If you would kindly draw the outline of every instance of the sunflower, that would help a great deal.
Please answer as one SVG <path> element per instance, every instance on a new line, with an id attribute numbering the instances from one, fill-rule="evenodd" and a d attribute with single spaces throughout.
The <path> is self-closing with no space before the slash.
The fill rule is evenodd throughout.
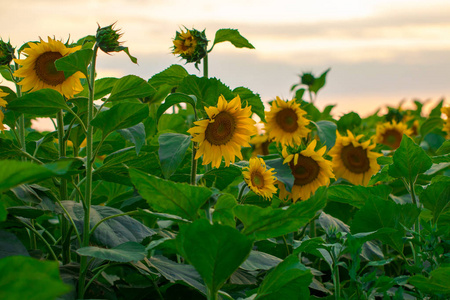
<path id="1" fill-rule="evenodd" d="M 176 35 L 176 37 L 173 41 L 174 46 L 173 50 L 173 54 L 175 55 L 179 54 L 179 55 L 183 54 L 184 55 L 193 55 L 195 51 L 197 45 L 197 41 L 196 40 L 189 30 L 185 31 L 187 32 L 182 31 Z"/>
<path id="2" fill-rule="evenodd" d="M 284 101 L 277 97 L 273 102 L 269 112 L 266 112 L 266 120 L 265 131 L 269 133 L 269 137 L 284 146 L 292 146 L 301 144 L 301 138 L 307 136 L 310 131 L 306 126 L 308 125 L 310 121 L 302 116 L 307 113 L 301 109 L 298 103 L 296 103 L 294 99 L 290 101 Z"/>
<path id="3" fill-rule="evenodd" d="M 207 47 L 208 41 L 205 34 L 205 31 L 201 32 L 195 29 L 188 30 L 186 27 L 186 32 L 183 31 L 179 32 L 177 31 L 174 39 L 173 40 L 173 44 L 172 53 L 184 59 L 189 63 L 195 62 L 196 68 L 202 58 L 206 56 L 207 52 Z"/>
<path id="4" fill-rule="evenodd" d="M 223 156 L 226 166 L 235 161 L 235 156 L 242 160 L 241 146 L 250 147 L 249 141 L 251 136 L 256 134 L 255 122 L 251 117 L 251 105 L 241 109 L 241 101 L 238 95 L 228 103 L 223 96 L 219 96 L 217 107 L 204 107 L 209 118 L 194 122 L 195 126 L 187 131 L 192 135 L 192 142 L 199 142 L 198 151 L 194 159 L 200 158 L 203 154 L 203 165 L 211 163 L 213 167 L 219 168 Z"/>
<path id="5" fill-rule="evenodd" d="M 397 149 L 400 145 L 404 133 L 409 136 L 412 134 L 412 130 L 408 128 L 406 124 L 402 122 L 397 123 L 394 119 L 394 121 L 381 124 L 377 125 L 376 134 L 374 138 L 374 142 L 383 144 L 388 146 L 393 149 Z"/>
<path id="6" fill-rule="evenodd" d="M 58 59 L 75 52 L 81 48 L 81 46 L 70 48 L 66 47 L 61 41 L 55 40 L 48 37 L 48 42 L 41 40 L 37 43 L 28 43 L 29 48 L 25 48 L 22 52 L 28 56 L 24 59 L 14 59 L 21 67 L 13 73 L 15 77 L 24 77 L 18 84 L 22 86 L 23 90 L 32 92 L 42 89 L 49 88 L 57 91 L 68 98 L 73 97 L 74 94 L 81 92 L 83 88 L 80 81 L 84 76 L 81 72 L 77 72 L 66 78 L 63 71 L 58 71 L 55 66 L 54 62 Z"/>
<path id="7" fill-rule="evenodd" d="M 267 169 L 265 162 L 262 158 L 252 157 L 249 161 L 249 166 L 245 168 L 242 173 L 247 184 L 253 192 L 265 198 L 272 198 L 272 196 L 277 190 L 274 184 L 276 180 L 275 175 L 274 168 Z"/>
<path id="8" fill-rule="evenodd" d="M 333 158 L 332 161 L 333 170 L 336 177 L 346 179 L 356 185 L 367 185 L 372 175 L 376 174 L 379 171 L 380 167 L 377 162 L 377 158 L 382 155 L 371 151 L 377 144 L 371 144 L 371 140 L 361 143 L 359 140 L 364 136 L 362 135 L 355 136 L 349 131 L 347 131 L 348 137 L 341 136 L 337 131 L 337 138 L 334 147 L 330 150 L 329 155 Z"/>
<path id="9" fill-rule="evenodd" d="M 284 163 L 288 163 L 294 178 L 294 182 L 290 196 L 295 203 L 299 199 L 304 200 L 308 199 L 320 186 L 324 186 L 330 184 L 330 178 L 336 178 L 332 172 L 332 166 L 331 162 L 323 158 L 326 148 L 325 146 L 315 152 L 317 141 L 313 140 L 307 147 L 307 148 L 299 153 L 289 154 L 285 148 L 283 151 Z"/>
<path id="10" fill-rule="evenodd" d="M 253 147 L 252 156 L 256 157 L 258 155 L 268 155 L 269 153 L 269 146 L 271 142 L 267 133 L 264 134 L 255 136 L 251 138 L 250 143 Z"/>
<path id="11" fill-rule="evenodd" d="M 2 108 L 6 107 L 7 103 L 3 98 L 9 95 L 8 93 L 4 92 L 0 89 L 0 130 L 3 131 L 6 129 L 3 124 L 4 116 L 4 112 L 3 114 Z"/>
<path id="12" fill-rule="evenodd" d="M 444 130 L 447 134 L 447 138 L 450 138 L 450 106 L 446 106 L 448 107 L 443 107 L 441 108 L 441 112 L 446 115 L 447 119 L 446 119 L 444 124 L 443 127 L 443 132 Z"/>

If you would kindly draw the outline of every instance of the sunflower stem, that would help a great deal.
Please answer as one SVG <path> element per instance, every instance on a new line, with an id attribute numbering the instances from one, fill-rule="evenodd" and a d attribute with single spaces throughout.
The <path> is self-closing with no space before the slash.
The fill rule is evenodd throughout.
<path id="1" fill-rule="evenodd" d="M 203 58 L 203 76 L 204 78 L 208 78 L 209 77 L 208 72 L 208 56 L 207 51 L 205 55 Z"/>
<path id="2" fill-rule="evenodd" d="M 92 174 L 93 162 L 92 158 L 93 152 L 93 126 L 90 124 L 93 118 L 94 102 L 95 69 L 97 52 L 99 46 L 97 42 L 94 46 L 92 58 L 90 66 L 88 82 L 89 92 L 87 112 L 86 154 L 86 160 L 85 195 L 83 203 L 84 213 L 84 221 L 83 232 L 82 247 L 86 247 L 89 246 L 90 230 L 90 210 L 92 194 Z M 88 265 L 86 256 L 81 256 L 80 263 L 80 275 L 78 285 L 78 298 L 83 299 L 85 291 L 85 279 Z"/>
<path id="3" fill-rule="evenodd" d="M 244 204 L 240 202 L 242 201 L 241 200 L 245 190 L 247 188 L 247 184 L 244 182 L 239 191 L 237 201 L 239 203 Z"/>
<path id="4" fill-rule="evenodd" d="M 26 142 L 25 137 L 26 133 L 25 128 L 25 119 L 24 114 L 21 114 L 19 118 L 18 125 L 19 144 L 21 148 L 25 153 L 26 151 Z M 17 79 L 14 76 L 13 72 L 8 63 L 8 70 L 14 82 L 16 90 L 17 97 L 19 98 L 22 96 L 22 92 L 21 87 L 18 83 Z M 15 64 L 15 70 L 19 69 L 18 68 L 18 64 L 16 62 Z"/>
<path id="5" fill-rule="evenodd" d="M 192 145 L 192 156 L 191 169 L 190 184 L 195 186 L 196 184 L 197 166 L 197 161 L 195 158 L 197 151 L 198 144 L 197 142 L 193 142 Z"/>
<path id="6" fill-rule="evenodd" d="M 311 92 L 310 87 L 308 87 L 308 90 L 310 98 L 310 103 L 314 105 L 314 97 L 313 99 L 312 90 Z"/>

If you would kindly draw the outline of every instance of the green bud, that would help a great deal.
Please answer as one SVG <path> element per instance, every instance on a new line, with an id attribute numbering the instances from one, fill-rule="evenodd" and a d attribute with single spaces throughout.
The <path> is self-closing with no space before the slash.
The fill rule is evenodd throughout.
<path id="1" fill-rule="evenodd" d="M 15 48 L 13 48 L 9 41 L 7 43 L 0 39 L 0 65 L 9 65 L 11 62 L 15 57 L 14 52 L 15 52 Z"/>
<path id="2" fill-rule="evenodd" d="M 304 73 L 300 76 L 301 78 L 301 82 L 302 84 L 310 86 L 314 84 L 315 78 L 311 73 Z"/>
<path id="3" fill-rule="evenodd" d="M 116 24 L 114 22 L 114 24 L 104 27 L 98 27 L 96 35 L 96 41 L 99 46 L 100 49 L 106 53 L 113 52 L 118 52 L 123 50 L 123 47 L 121 47 L 121 42 L 119 42 L 119 40 L 122 36 L 123 34 L 118 31 L 120 30 L 116 30 L 112 27 Z"/>
<path id="4" fill-rule="evenodd" d="M 172 53 L 186 60 L 187 63 L 193 63 L 194 61 L 196 67 L 200 63 L 201 59 L 205 57 L 207 53 L 207 47 L 208 41 L 206 37 L 205 30 L 201 32 L 195 29 L 190 30 L 185 27 L 186 31 L 176 32 L 175 38 L 173 40 L 173 48 Z"/>

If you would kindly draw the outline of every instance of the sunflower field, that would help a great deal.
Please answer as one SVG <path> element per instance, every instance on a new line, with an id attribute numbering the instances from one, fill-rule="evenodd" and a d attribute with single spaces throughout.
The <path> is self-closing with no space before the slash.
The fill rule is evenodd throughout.
<path id="1" fill-rule="evenodd" d="M 441 101 L 426 115 L 421 101 L 414 101 L 416 108 L 388 107 L 386 114 L 377 113 L 363 118 L 355 112 L 335 116 L 331 104 L 320 111 L 315 105 L 320 90 L 325 87 L 329 69 L 318 75 L 303 72 L 291 89 L 292 99 L 277 98 L 265 104 L 257 93 L 245 87 L 229 87 L 219 79 L 208 77 L 208 58 L 215 58 L 211 51 L 225 41 L 239 48 L 255 48 L 237 29 L 220 29 L 209 40 L 204 31 L 183 28 L 168 42 L 182 63 L 170 66 L 146 80 L 132 74 L 119 78 L 97 76 L 97 54 L 102 51 L 111 55 L 128 55 L 131 64 L 138 62 L 120 40 L 123 34 L 111 24 L 75 42 L 64 42 L 50 37 L 16 47 L 0 39 L 0 72 L 3 78 L 0 95 L 0 299 L 239 299 L 243 300 L 296 299 L 450 299 L 450 109 Z M 31 128 L 31 119 L 51 118 L 55 130 L 41 132 Z M 182 66 L 186 63 L 194 64 L 199 74 L 191 74 Z"/>

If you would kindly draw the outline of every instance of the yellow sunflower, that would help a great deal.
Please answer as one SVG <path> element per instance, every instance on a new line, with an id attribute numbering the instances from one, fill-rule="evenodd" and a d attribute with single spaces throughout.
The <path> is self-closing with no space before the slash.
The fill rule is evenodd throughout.
<path id="1" fill-rule="evenodd" d="M 381 124 L 377 125 L 376 131 L 376 135 L 374 137 L 374 142 L 383 144 L 388 146 L 393 149 L 397 149 L 400 145 L 404 133 L 409 136 L 412 134 L 412 130 L 408 128 L 406 124 L 402 122 L 397 123 L 394 119 L 394 121 Z"/>
<path id="2" fill-rule="evenodd" d="M 450 138 L 450 106 L 446 106 L 448 107 L 443 107 L 441 108 L 441 112 L 447 116 L 445 117 L 447 117 L 443 126 L 443 132 L 444 130 L 447 134 L 447 138 Z"/>
<path id="3" fill-rule="evenodd" d="M 257 135 L 251 138 L 250 143 L 253 147 L 252 156 L 257 157 L 255 156 L 262 155 L 268 155 L 269 153 L 269 146 L 271 142 L 269 138 L 268 134 L 263 134 L 261 135 Z"/>
<path id="4" fill-rule="evenodd" d="M 57 91 L 68 98 L 72 97 L 83 90 L 80 79 L 85 77 L 80 71 L 66 78 L 63 71 L 58 71 L 55 66 L 54 62 L 58 59 L 75 52 L 81 48 L 81 46 L 70 48 L 66 47 L 61 41 L 55 40 L 48 37 L 48 42 L 41 40 L 37 43 L 28 43 L 29 48 L 27 48 L 22 51 L 27 57 L 24 59 L 14 59 L 21 67 L 13 73 L 15 76 L 24 78 L 17 84 L 21 85 L 24 91 L 36 91 L 42 89 L 49 88 Z"/>
<path id="5" fill-rule="evenodd" d="M 253 192 L 266 198 L 272 198 L 272 196 L 277 190 L 274 184 L 276 180 L 275 175 L 274 168 L 267 169 L 265 162 L 262 158 L 252 157 L 249 161 L 249 166 L 245 168 L 242 173 L 247 184 Z"/>
<path id="6" fill-rule="evenodd" d="M 0 89 L 0 130 L 3 131 L 6 129 L 4 126 L 3 122 L 4 118 L 4 114 L 2 110 L 2 108 L 6 107 L 7 103 L 3 98 L 9 95 L 8 93 L 4 92 Z"/>
<path id="7" fill-rule="evenodd" d="M 174 47 L 173 52 L 174 55 L 180 54 L 187 55 L 193 55 L 197 46 L 197 42 L 193 35 L 192 36 L 191 31 L 187 30 L 185 32 L 181 30 L 181 32 L 177 34 L 176 39 L 173 40 Z"/>
<path id="8" fill-rule="evenodd" d="M 209 118 L 194 122 L 195 126 L 187 131 L 193 136 L 192 141 L 199 143 L 198 150 L 195 159 L 200 158 L 203 154 L 203 165 L 211 163 L 213 167 L 219 168 L 223 157 L 226 166 L 235 161 L 235 156 L 242 160 L 241 146 L 250 147 L 249 141 L 251 136 L 256 134 L 255 122 L 251 117 L 251 105 L 241 109 L 241 101 L 238 95 L 228 103 L 223 96 L 219 96 L 217 107 L 204 107 Z"/>
<path id="9" fill-rule="evenodd" d="M 298 199 L 307 200 L 320 186 L 324 186 L 330 184 L 330 178 L 335 178 L 335 177 L 332 171 L 332 166 L 331 162 L 322 157 L 326 150 L 325 146 L 315 152 L 317 141 L 313 140 L 307 147 L 307 148 L 299 153 L 289 154 L 285 148 L 283 151 L 284 163 L 289 163 L 289 166 L 294 177 L 294 184 L 290 196 L 295 203 Z"/>
<path id="10" fill-rule="evenodd" d="M 295 102 L 295 99 L 288 101 L 284 101 L 277 97 L 273 102 L 269 112 L 266 112 L 266 120 L 265 131 L 269 133 L 269 137 L 284 146 L 292 146 L 301 144 L 301 138 L 307 136 L 310 131 L 306 126 L 311 122 L 303 116 L 307 113 L 301 109 L 299 104 Z"/>
<path id="11" fill-rule="evenodd" d="M 382 155 L 371 151 L 377 144 L 371 144 L 371 140 L 361 143 L 359 140 L 364 136 L 362 135 L 355 136 L 349 131 L 347 131 L 348 137 L 341 136 L 338 131 L 334 147 L 329 151 L 329 155 L 333 158 L 332 163 L 334 174 L 339 178 L 343 178 L 356 185 L 367 185 L 372 175 L 376 174 L 379 171 L 380 167 L 377 162 L 377 158 Z"/>

